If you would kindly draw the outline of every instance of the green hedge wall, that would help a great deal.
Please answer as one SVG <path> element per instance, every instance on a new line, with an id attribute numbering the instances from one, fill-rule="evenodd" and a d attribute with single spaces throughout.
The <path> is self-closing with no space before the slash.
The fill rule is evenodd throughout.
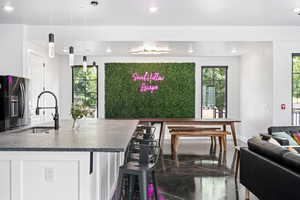
<path id="1" fill-rule="evenodd" d="M 105 63 L 105 117 L 108 118 L 187 118 L 195 116 L 195 63 Z M 145 72 L 152 73 L 158 72 L 165 77 L 165 80 L 157 82 L 146 82 L 146 84 L 157 85 L 159 86 L 159 90 L 152 93 L 147 91 L 143 93 L 139 91 L 142 81 L 133 81 L 132 76 L 131 75 L 136 72 L 143 75 Z"/>

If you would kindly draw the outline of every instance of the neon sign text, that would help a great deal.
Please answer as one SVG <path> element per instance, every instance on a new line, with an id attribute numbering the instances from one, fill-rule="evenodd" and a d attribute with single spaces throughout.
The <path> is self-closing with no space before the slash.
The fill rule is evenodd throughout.
<path id="1" fill-rule="evenodd" d="M 162 77 L 159 72 L 155 72 L 150 74 L 147 72 L 145 72 L 144 75 L 141 75 L 137 73 L 133 73 L 132 76 L 133 81 L 140 81 L 149 82 L 151 83 L 153 81 L 163 81 L 165 79 L 163 75 Z"/>
<path id="2" fill-rule="evenodd" d="M 132 74 L 132 79 L 134 82 L 138 81 L 142 81 L 141 85 L 139 89 L 140 92 L 142 93 L 147 92 L 154 93 L 154 92 L 159 90 L 159 86 L 157 85 L 153 85 L 152 82 L 157 82 L 164 81 L 165 79 L 164 75 L 163 77 L 159 72 L 150 73 L 146 72 L 142 75 L 136 72 Z"/>

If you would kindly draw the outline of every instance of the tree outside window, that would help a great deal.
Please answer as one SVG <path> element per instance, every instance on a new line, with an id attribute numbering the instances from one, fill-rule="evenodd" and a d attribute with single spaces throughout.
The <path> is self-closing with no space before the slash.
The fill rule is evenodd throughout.
<path id="1" fill-rule="evenodd" d="M 300 125 L 300 54 L 293 54 L 293 58 L 292 75 L 292 119 L 293 117 L 292 125 Z"/>

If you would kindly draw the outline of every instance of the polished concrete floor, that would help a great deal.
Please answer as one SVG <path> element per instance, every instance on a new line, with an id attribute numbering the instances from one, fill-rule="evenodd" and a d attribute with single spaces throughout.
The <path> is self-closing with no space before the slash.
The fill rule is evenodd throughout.
<path id="1" fill-rule="evenodd" d="M 158 183 L 160 196 L 160 200 L 245 200 L 245 188 L 235 180 L 236 153 L 234 149 L 233 144 L 229 141 L 227 153 L 220 151 L 219 146 L 212 146 L 210 140 L 205 140 L 201 139 L 197 140 L 186 139 L 181 142 L 178 154 L 172 156 L 170 152 L 170 143 L 166 140 L 164 147 L 164 153 L 160 162 L 160 164 L 156 171 L 157 173 Z M 258 199 L 253 196 L 251 196 L 251 200 Z"/>

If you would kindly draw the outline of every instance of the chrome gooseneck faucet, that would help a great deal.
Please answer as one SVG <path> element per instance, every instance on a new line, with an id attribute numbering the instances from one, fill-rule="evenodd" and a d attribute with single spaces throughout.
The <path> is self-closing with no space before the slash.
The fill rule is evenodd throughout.
<path id="1" fill-rule="evenodd" d="M 37 99 L 37 102 L 36 115 L 39 115 L 39 110 L 42 109 L 55 109 L 55 113 L 53 117 L 54 123 L 55 123 L 54 125 L 54 129 L 57 130 L 59 129 L 59 120 L 58 105 L 58 101 L 56 96 L 53 92 L 49 91 L 44 91 L 40 93 Z M 39 107 L 39 101 L 42 95 L 48 93 L 46 94 L 50 94 L 54 97 L 55 101 L 55 107 Z"/>

